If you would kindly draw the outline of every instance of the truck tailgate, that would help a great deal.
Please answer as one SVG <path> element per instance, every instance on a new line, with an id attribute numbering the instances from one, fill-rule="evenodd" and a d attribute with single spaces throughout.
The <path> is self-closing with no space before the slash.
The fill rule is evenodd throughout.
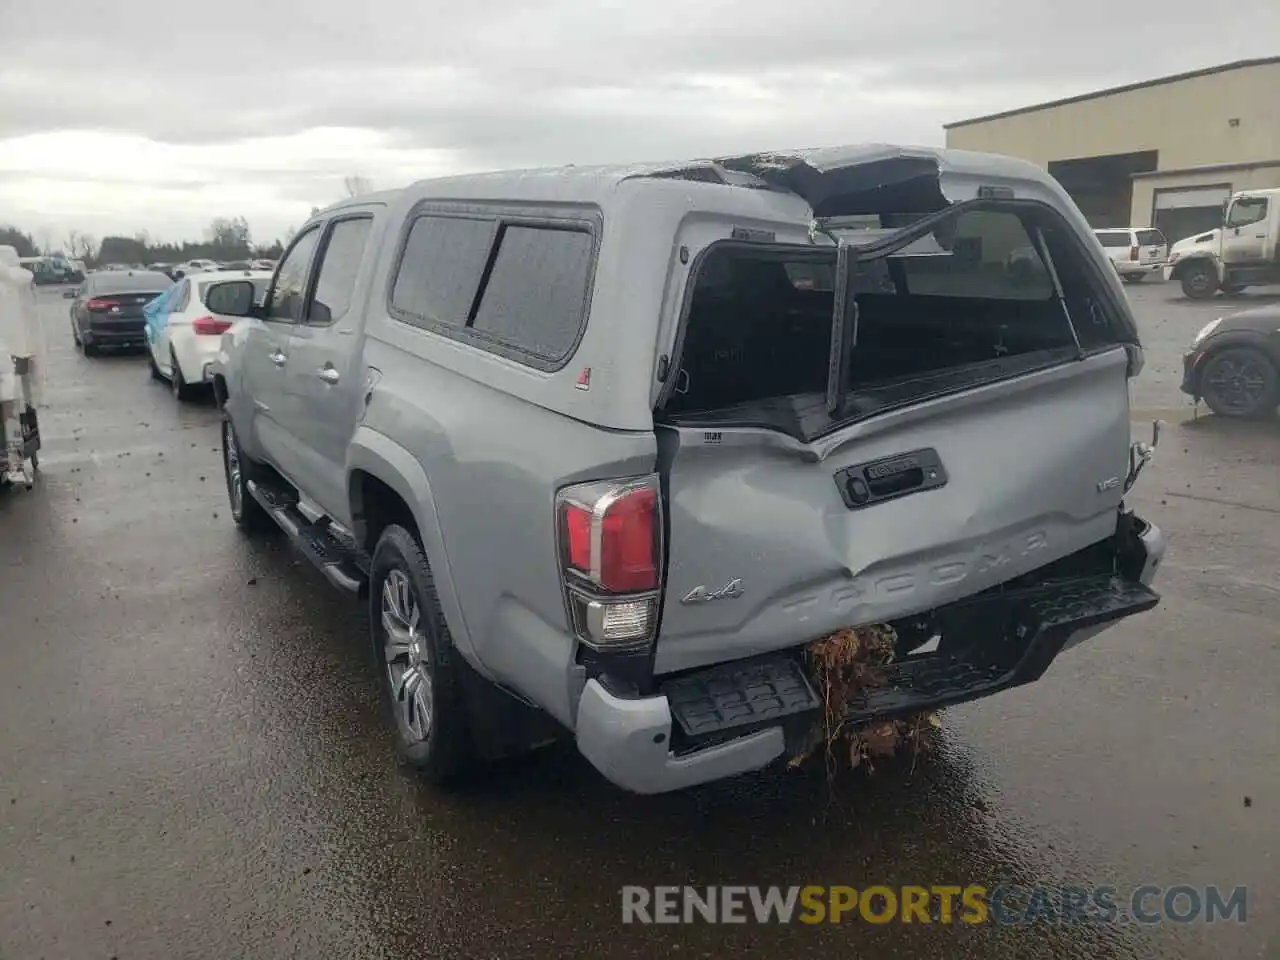
<path id="1" fill-rule="evenodd" d="M 1012 579 L 1105 538 L 1114 531 L 1126 473 L 1130 433 L 1126 352 L 1120 348 L 882 415 L 808 444 L 785 442 L 767 431 L 664 427 L 680 439 L 667 468 L 669 530 L 667 583 L 654 667 L 658 675 L 798 645 L 842 627 L 890 620 L 926 611 Z"/>

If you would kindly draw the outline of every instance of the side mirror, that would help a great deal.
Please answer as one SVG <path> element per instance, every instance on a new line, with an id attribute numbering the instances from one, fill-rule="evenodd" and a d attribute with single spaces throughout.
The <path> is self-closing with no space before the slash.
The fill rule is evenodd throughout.
<path id="1" fill-rule="evenodd" d="M 255 293 L 252 282 L 243 280 L 232 280 L 211 285 L 205 296 L 205 304 L 214 313 L 231 317 L 250 317 L 253 313 Z"/>

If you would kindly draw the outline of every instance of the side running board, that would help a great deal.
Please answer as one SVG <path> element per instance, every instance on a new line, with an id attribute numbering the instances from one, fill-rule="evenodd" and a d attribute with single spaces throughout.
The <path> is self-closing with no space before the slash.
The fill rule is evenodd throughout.
<path id="1" fill-rule="evenodd" d="M 368 555 L 347 537 L 333 529 L 326 518 L 312 522 L 298 509 L 298 497 L 293 490 L 250 480 L 246 485 L 248 491 L 263 507 L 306 557 L 314 563 L 330 582 L 340 589 L 354 595 L 363 596 L 367 588 L 370 564 Z"/>

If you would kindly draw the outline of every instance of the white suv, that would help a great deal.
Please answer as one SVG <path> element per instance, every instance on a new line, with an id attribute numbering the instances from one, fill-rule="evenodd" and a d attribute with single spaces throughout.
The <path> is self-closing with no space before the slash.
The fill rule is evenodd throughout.
<path id="1" fill-rule="evenodd" d="M 1114 228 L 1093 230 L 1121 277 L 1125 282 L 1137 282 L 1149 275 L 1160 273 L 1168 257 L 1168 242 L 1160 230 L 1151 228 Z"/>

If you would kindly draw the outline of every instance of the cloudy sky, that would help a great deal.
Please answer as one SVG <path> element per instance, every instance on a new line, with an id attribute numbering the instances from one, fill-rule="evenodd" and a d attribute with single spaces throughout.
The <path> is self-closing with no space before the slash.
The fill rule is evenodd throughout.
<path id="1" fill-rule="evenodd" d="M 746 150 L 876 140 L 939 144 L 944 122 L 1237 59 L 1274 55 L 1280 44 L 1280 5 L 1273 0 L 1239 0 L 1225 22 L 1216 7 L 1179 0 L 1121 3 L 1110 0 L 965 0 L 700 0 L 541 0 L 417 0 L 233 0 L 155 5 L 131 1 L 64 0 L 54 5 L 0 0 L 0 217 L 58 245 L 69 230 L 195 239 L 214 217 L 244 215 L 258 240 L 268 241 L 343 193 L 343 176 L 360 175 L 382 188 L 445 173 L 518 166 L 694 157 Z"/>

